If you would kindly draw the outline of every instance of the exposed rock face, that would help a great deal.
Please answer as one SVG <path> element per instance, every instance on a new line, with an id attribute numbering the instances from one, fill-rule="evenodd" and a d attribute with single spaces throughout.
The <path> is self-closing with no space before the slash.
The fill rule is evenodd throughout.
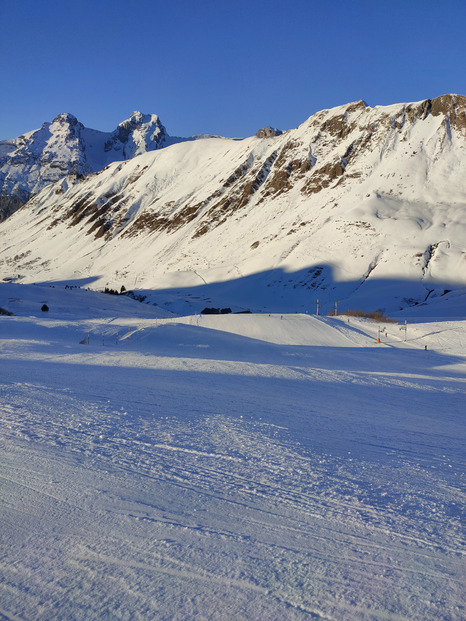
<path id="1" fill-rule="evenodd" d="M 259 138 L 266 138 L 278 136 L 282 134 L 282 131 L 276 128 L 272 128 L 271 126 L 267 126 L 267 127 L 261 129 L 256 132 L 255 136 Z"/>
<path id="2" fill-rule="evenodd" d="M 110 138 L 106 142 L 104 148 L 106 153 L 113 151 L 117 153 L 121 152 L 123 156 L 121 159 L 128 159 L 154 149 L 162 147 L 166 143 L 168 136 L 157 115 L 144 115 L 139 112 L 135 111 L 130 118 L 120 123 Z M 114 157 L 115 161 L 121 158 Z"/>
<path id="3" fill-rule="evenodd" d="M 30 195 L 25 191 L 19 196 L 14 194 L 10 196 L 2 193 L 0 196 L 0 222 L 1 222 L 10 216 L 21 207 L 29 200 Z"/>
<path id="4" fill-rule="evenodd" d="M 450 126 L 453 127 L 466 134 L 466 97 L 458 95 L 450 95 L 441 96 L 431 101 L 431 113 L 433 116 L 444 115 L 448 120 Z"/>
<path id="5" fill-rule="evenodd" d="M 157 115 L 145 115 L 134 111 L 130 118 L 123 122 L 111 134 L 85 128 L 73 115 L 67 113 L 58 115 L 51 123 L 44 123 L 40 129 L 25 134 L 13 140 L 0 141 L 0 221 L 2 221 L 48 184 L 70 175 L 79 178 L 88 174 L 98 172 L 111 162 L 128 159 L 145 152 L 160 148 L 166 143 L 168 136 Z"/>

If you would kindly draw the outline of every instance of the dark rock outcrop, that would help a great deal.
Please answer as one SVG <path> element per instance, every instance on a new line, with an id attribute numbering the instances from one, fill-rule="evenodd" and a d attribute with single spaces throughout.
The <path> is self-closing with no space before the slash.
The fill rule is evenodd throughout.
<path id="1" fill-rule="evenodd" d="M 266 138 L 278 136 L 282 134 L 282 131 L 276 128 L 270 127 L 272 126 L 268 126 L 266 127 L 261 129 L 256 132 L 255 136 L 259 138 Z"/>

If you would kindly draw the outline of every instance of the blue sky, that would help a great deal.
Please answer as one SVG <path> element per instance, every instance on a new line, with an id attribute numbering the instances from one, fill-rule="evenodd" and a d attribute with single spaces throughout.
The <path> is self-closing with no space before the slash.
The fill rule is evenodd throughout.
<path id="1" fill-rule="evenodd" d="M 466 94 L 466 0 L 280 0 L 138 0 L 130 1 L 114 0 L 4 0 L 0 2 L 0 65 L 2 80 L 0 100 L 0 138 L 10 138 L 35 128 L 62 112 L 72 112 L 85 126 L 110 132 L 134 110 L 158 114 L 170 135 L 189 136 L 199 132 L 244 137 L 269 124 L 284 130 L 295 127 L 319 110 L 363 98 L 371 106 L 432 98 L 448 92 Z"/>

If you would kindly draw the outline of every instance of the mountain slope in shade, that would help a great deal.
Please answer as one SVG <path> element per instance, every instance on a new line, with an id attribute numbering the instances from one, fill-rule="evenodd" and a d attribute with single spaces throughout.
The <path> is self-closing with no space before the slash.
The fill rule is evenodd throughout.
<path id="1" fill-rule="evenodd" d="M 159 148 L 167 142 L 168 136 L 157 115 L 145 115 L 136 111 L 112 132 L 103 132 L 87 128 L 71 114 L 60 114 L 50 123 L 44 123 L 40 129 L 25 134 L 13 140 L 0 141 L 0 219 L 4 219 L 47 185 L 69 175 L 80 176 L 100 171 L 111 162 L 125 160 L 145 152 Z"/>
<path id="2" fill-rule="evenodd" d="M 21 275 L 24 282 L 59 280 L 93 282 L 92 286 L 145 290 L 144 295 L 181 313 L 199 309 L 206 303 L 259 310 L 311 310 L 318 298 L 327 310 L 336 303 L 344 307 L 382 308 L 391 311 L 430 301 L 466 286 L 466 97 L 446 95 L 433 100 L 371 108 L 361 101 L 317 113 L 293 131 L 241 140 L 214 138 L 180 143 L 118 163 L 87 179 L 70 178 L 48 187 L 0 226 L 0 274 L 6 277 Z"/>

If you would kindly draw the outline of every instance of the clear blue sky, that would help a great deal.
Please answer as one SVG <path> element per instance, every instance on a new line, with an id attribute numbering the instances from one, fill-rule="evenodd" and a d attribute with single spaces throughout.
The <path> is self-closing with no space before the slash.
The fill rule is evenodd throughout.
<path id="1" fill-rule="evenodd" d="M 364 98 L 370 106 L 431 98 L 449 92 L 466 94 L 466 0 L 133 0 L 0 0 L 0 65 L 1 75 L 0 106 L 0 138 L 11 138 L 38 127 L 62 112 L 70 112 L 88 127 L 109 131 L 136 110 L 158 114 L 170 134 L 182 136 L 205 133 L 244 137 L 269 124 L 285 130 L 297 126 L 318 110 Z"/>

